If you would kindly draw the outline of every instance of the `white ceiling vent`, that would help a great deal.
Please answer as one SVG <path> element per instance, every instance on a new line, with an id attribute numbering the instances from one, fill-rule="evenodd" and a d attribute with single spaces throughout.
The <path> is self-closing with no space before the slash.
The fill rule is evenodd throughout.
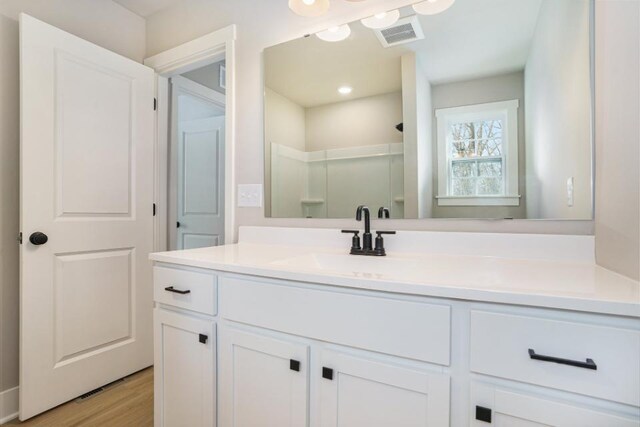
<path id="1" fill-rule="evenodd" d="M 401 44 L 408 43 L 418 40 L 424 39 L 424 34 L 417 16 L 413 15 L 399 20 L 391 26 L 383 29 L 374 30 L 378 38 L 384 47 L 389 47 Z"/>

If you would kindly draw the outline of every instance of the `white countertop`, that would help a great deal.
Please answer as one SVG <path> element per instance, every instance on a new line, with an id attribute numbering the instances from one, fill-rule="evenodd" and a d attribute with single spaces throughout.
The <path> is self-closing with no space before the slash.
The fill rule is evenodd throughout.
<path id="1" fill-rule="evenodd" d="M 242 242 L 238 244 L 191 250 L 156 253 L 149 256 L 153 261 L 258 276 L 404 294 L 562 309 L 625 316 L 640 317 L 640 283 L 600 267 L 590 262 L 568 260 L 556 261 L 541 259 L 520 259 L 490 256 L 452 255 L 427 253 L 389 252 L 387 257 L 348 256 L 348 248 L 322 247 Z"/>

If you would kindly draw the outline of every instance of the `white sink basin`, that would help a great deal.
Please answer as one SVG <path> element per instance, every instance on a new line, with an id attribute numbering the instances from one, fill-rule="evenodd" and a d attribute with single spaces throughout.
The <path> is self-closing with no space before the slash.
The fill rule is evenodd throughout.
<path id="1" fill-rule="evenodd" d="M 353 275 L 361 277 L 399 277 L 414 276 L 424 270 L 427 266 L 421 265 L 419 259 L 389 257 L 357 256 L 346 254 L 320 253 L 311 253 L 303 255 L 297 256 L 272 262 L 275 265 L 301 270 L 318 270 Z"/>

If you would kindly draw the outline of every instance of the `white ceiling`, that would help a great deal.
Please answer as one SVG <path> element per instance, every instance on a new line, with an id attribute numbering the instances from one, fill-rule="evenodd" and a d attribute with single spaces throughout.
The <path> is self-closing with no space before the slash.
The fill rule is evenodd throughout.
<path id="1" fill-rule="evenodd" d="M 129 10 L 145 18 L 159 11 L 177 4 L 181 0 L 114 0 L 115 2 L 120 4 Z"/>
<path id="2" fill-rule="evenodd" d="M 473 79 L 520 70 L 524 68 L 535 29 L 541 2 L 554 0 L 457 0 L 452 7 L 439 15 L 419 17 L 426 39 L 390 48 L 382 48 L 373 31 L 356 22 L 351 24 L 352 34 L 347 40 L 335 43 L 324 42 L 313 36 L 288 42 L 265 50 L 265 77 L 267 86 L 302 106 L 308 107 L 401 90 L 400 56 L 414 50 L 420 58 L 426 75 L 432 84 Z M 337 88 L 344 85 L 352 86 L 354 90 L 348 97 L 338 94 Z M 409 6 L 402 9 L 403 17 L 413 13 Z"/>

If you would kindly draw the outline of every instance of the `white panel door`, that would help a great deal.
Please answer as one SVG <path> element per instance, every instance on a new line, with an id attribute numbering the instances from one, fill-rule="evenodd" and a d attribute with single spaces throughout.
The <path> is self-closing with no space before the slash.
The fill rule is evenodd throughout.
<path id="1" fill-rule="evenodd" d="M 276 339 L 270 337 L 241 331 L 227 327 L 221 327 L 219 333 L 219 388 L 220 427 L 303 427 L 308 425 L 308 346 Z"/>
<path id="2" fill-rule="evenodd" d="M 165 427 L 187 426 L 192 427 L 211 427 L 215 425 L 215 410 L 216 406 L 215 389 L 216 379 L 215 372 L 216 360 L 215 362 L 216 347 L 215 326 L 213 321 L 156 308 L 154 314 L 155 356 L 154 385 L 155 425 Z"/>
<path id="3" fill-rule="evenodd" d="M 224 135 L 225 116 L 214 117 L 179 123 L 178 156 L 178 208 L 177 249 L 183 249 L 216 246 L 224 242 Z"/>
<path id="4" fill-rule="evenodd" d="M 551 396 L 547 399 L 518 392 L 489 384 L 472 383 L 471 392 L 471 427 L 482 427 L 491 425 L 499 427 L 637 427 L 640 423 L 640 419 L 607 413 L 601 410 L 591 408 L 589 404 L 581 405 L 560 402 L 557 398 Z"/>
<path id="5" fill-rule="evenodd" d="M 20 18 L 21 62 L 21 227 L 24 237 L 20 252 L 21 283 L 20 332 L 20 418 L 25 419 L 91 390 L 151 365 L 153 361 L 152 330 L 152 293 L 151 266 L 148 259 L 153 243 L 153 180 L 154 72 L 149 68 L 23 14 Z"/>
<path id="6" fill-rule="evenodd" d="M 449 425 L 449 376 L 442 373 L 432 373 L 410 369 L 331 351 L 323 351 L 320 357 L 321 366 L 318 370 L 320 393 L 319 415 L 321 427 L 353 427 L 357 426 L 378 427 L 440 427 Z"/>

